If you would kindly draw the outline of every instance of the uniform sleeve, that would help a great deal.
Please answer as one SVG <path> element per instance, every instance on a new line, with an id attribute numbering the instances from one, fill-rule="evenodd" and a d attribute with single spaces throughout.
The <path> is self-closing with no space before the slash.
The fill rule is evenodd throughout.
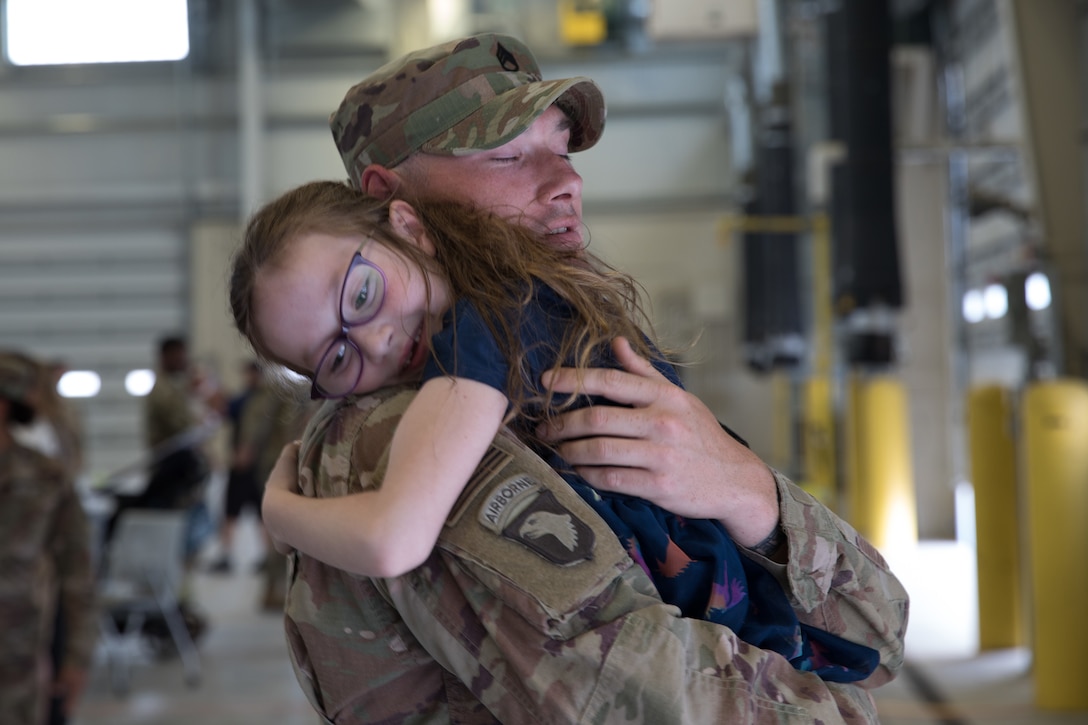
<path id="1" fill-rule="evenodd" d="M 520 443 L 507 441 L 508 461 L 489 453 L 489 480 L 471 484 L 455 508 L 435 552 L 422 567 L 400 578 L 376 582 L 420 645 L 457 678 L 502 722 L 580 723 L 611 722 L 878 723 L 874 702 L 863 687 L 825 682 L 813 674 L 794 669 L 785 658 L 742 642 L 731 630 L 711 622 L 680 617 L 678 608 L 663 603 L 640 567 L 634 566 L 612 533 L 593 511 L 540 461 L 520 449 Z M 576 544 L 572 531 L 591 536 L 595 543 L 588 559 L 566 554 L 576 548 L 543 547 L 541 532 L 559 520 L 567 521 L 563 527 L 550 529 L 565 544 Z M 518 499 L 531 484 L 540 484 L 532 503 Z"/>
<path id="2" fill-rule="evenodd" d="M 780 473 L 775 472 L 780 502 L 780 522 L 788 541 L 789 553 L 787 564 L 783 566 L 757 556 L 763 565 L 778 574 L 800 620 L 851 641 L 869 646 L 880 652 L 880 666 L 863 684 L 870 687 L 880 686 L 894 678 L 903 665 L 905 633 L 909 609 L 908 594 L 877 550 L 844 521 Z"/>
<path id="3" fill-rule="evenodd" d="M 67 637 L 62 664 L 85 669 L 89 666 L 97 635 L 97 612 L 95 600 L 93 575 L 90 557 L 90 535 L 88 522 L 77 493 L 70 482 L 66 482 L 57 512 L 56 529 L 56 566 L 59 589 L 59 606 L 63 609 L 66 625 Z"/>

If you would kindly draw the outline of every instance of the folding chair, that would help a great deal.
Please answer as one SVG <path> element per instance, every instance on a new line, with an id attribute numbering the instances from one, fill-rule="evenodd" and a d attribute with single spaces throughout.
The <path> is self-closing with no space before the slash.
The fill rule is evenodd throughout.
<path id="1" fill-rule="evenodd" d="M 120 514 L 114 531 L 106 547 L 104 561 L 105 572 L 99 583 L 102 641 L 110 671 L 111 681 L 115 695 L 128 692 L 131 667 L 139 655 L 143 627 L 149 615 L 163 618 L 183 664 L 186 683 L 192 687 L 200 683 L 201 665 L 196 645 L 187 627 L 178 597 L 184 574 L 184 553 L 187 512 L 182 510 L 128 509 Z"/>

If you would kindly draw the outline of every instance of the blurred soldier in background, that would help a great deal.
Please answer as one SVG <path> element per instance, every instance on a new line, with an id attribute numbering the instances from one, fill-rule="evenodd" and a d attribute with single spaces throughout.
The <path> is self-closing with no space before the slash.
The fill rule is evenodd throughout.
<path id="1" fill-rule="evenodd" d="M 152 461 L 149 481 L 143 493 L 129 505 L 150 508 L 184 509 L 189 511 L 189 522 L 186 546 L 186 564 L 190 568 L 204 540 L 211 531 L 210 517 L 204 496 L 211 466 L 204 445 L 217 427 L 222 405 L 221 393 L 190 364 L 187 345 L 183 338 L 170 336 L 162 339 L 159 344 L 159 366 L 153 388 L 145 399 L 145 422 L 147 442 L 151 450 Z"/>
<path id="2" fill-rule="evenodd" d="M 67 717 L 84 689 L 96 634 L 93 578 L 87 520 L 69 474 L 61 464 L 16 441 L 11 429 L 32 423 L 35 411 L 32 405 L 39 369 L 24 356 L 0 351 L 0 557 L 0 623 L 0 709 L 4 722 L 13 725 L 39 725 L 44 724 L 50 696 L 61 699 L 60 715 Z M 59 643 L 58 666 L 54 667 L 49 652 L 54 640 L 55 611 L 62 608 L 68 633 Z"/>
<path id="3" fill-rule="evenodd" d="M 27 394 L 27 400 L 35 412 L 34 420 L 28 424 L 15 427 L 12 432 L 18 442 L 47 456 L 61 465 L 69 479 L 77 489 L 83 470 L 84 439 L 82 422 L 73 407 L 58 392 L 58 382 L 68 366 L 57 360 L 50 362 L 25 358 L 25 362 L 35 368 L 34 383 Z M 63 665 L 68 625 L 64 608 L 57 606 L 51 651 L 53 670 L 59 671 Z M 49 725 L 63 725 L 67 721 L 65 697 L 55 694 L 50 700 Z"/>
<path id="4" fill-rule="evenodd" d="M 289 442 L 301 436 L 311 407 L 302 405 L 277 384 L 262 376 L 252 392 L 242 412 L 235 464 L 250 466 L 254 480 L 258 483 L 262 496 L 264 486 L 284 446 Z M 265 580 L 262 607 L 268 610 L 282 610 L 286 589 L 286 558 L 275 551 L 266 536 L 265 559 L 262 567 Z"/>
<path id="5" fill-rule="evenodd" d="M 200 403 L 195 396 L 197 382 L 190 367 L 186 342 L 180 337 L 168 337 L 161 341 L 159 347 L 159 366 L 153 388 L 145 399 L 145 424 L 147 443 L 152 453 L 151 475 L 144 495 L 143 506 L 159 508 L 187 508 L 200 500 L 209 470 L 207 458 L 201 444 L 204 439 Z"/>
<path id="6" fill-rule="evenodd" d="M 22 445 L 35 449 L 59 462 L 73 481 L 77 483 L 83 472 L 84 456 L 84 439 L 82 421 L 68 401 L 59 394 L 57 386 L 67 367 L 61 361 L 48 361 L 25 358 L 35 369 L 35 384 L 28 394 L 30 404 L 35 410 L 34 421 L 29 425 L 17 427 L 14 434 Z"/>
<path id="7" fill-rule="evenodd" d="M 244 363 L 242 371 L 243 389 L 230 399 L 226 407 L 226 413 L 230 426 L 230 458 L 223 513 L 219 528 L 219 557 L 209 568 L 214 573 L 229 573 L 232 569 L 232 559 L 235 528 L 241 513 L 247 506 L 259 517 L 264 480 L 254 476 L 254 460 L 242 450 L 242 418 L 247 405 L 261 381 L 262 371 L 259 363 L 253 360 Z"/>

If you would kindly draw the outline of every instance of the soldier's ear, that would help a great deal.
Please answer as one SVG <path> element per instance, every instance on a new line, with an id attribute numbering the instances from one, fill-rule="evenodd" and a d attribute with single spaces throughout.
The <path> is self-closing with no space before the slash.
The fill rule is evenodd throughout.
<path id="1" fill-rule="evenodd" d="M 413 207 L 407 202 L 398 199 L 390 202 L 389 212 L 390 222 L 395 233 L 410 243 L 418 247 L 431 257 L 435 255 L 435 247 L 424 226 Z"/>
<path id="2" fill-rule="evenodd" d="M 394 171 L 378 164 L 370 164 L 361 172 L 359 180 L 359 188 L 369 196 L 378 199 L 390 199 L 395 195 L 402 183 L 400 176 Z"/>

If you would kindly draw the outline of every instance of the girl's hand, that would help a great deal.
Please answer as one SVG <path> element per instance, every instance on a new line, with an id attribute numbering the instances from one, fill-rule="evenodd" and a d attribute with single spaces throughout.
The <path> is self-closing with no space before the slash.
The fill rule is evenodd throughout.
<path id="1" fill-rule="evenodd" d="M 278 514 L 291 504 L 291 499 L 299 495 L 298 482 L 298 464 L 301 441 L 296 440 L 285 445 L 266 481 L 261 510 L 265 528 L 275 550 L 284 556 L 292 553 L 293 547 L 278 536 L 275 523 L 279 521 Z"/>
<path id="2" fill-rule="evenodd" d="M 272 470 L 266 483 L 266 495 L 269 490 L 275 489 L 294 494 L 299 493 L 298 484 L 298 464 L 301 441 L 297 440 L 285 444 Z"/>

